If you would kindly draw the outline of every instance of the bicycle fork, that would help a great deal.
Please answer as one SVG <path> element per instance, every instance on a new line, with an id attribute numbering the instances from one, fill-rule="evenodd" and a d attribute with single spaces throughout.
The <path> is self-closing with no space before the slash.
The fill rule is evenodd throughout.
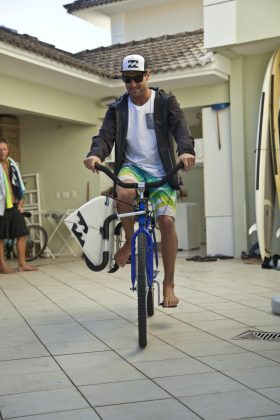
<path id="1" fill-rule="evenodd" d="M 154 270 L 153 257 L 153 246 L 154 244 L 150 233 L 144 228 L 140 227 L 141 228 L 137 229 L 132 238 L 131 247 L 131 272 L 132 290 L 135 291 L 136 289 L 135 285 L 136 281 L 137 274 L 136 263 L 136 241 L 137 237 L 140 233 L 144 233 L 146 237 L 147 241 L 146 256 L 146 265 L 147 285 L 149 289 L 153 289 L 152 288 L 155 283 L 157 285 L 158 303 L 159 306 L 160 302 L 160 283 L 156 279 L 157 273 L 158 275 L 158 270 Z"/>
<path id="2" fill-rule="evenodd" d="M 136 289 L 135 285 L 136 279 L 136 239 L 140 233 L 144 233 L 146 237 L 146 266 L 147 288 L 147 292 L 153 288 L 153 283 L 156 283 L 158 291 L 158 304 L 160 304 L 160 284 L 155 279 L 159 271 L 154 271 L 153 263 L 154 241 L 153 243 L 154 235 L 152 236 L 148 229 L 147 222 L 147 215 L 146 213 L 147 209 L 144 196 L 145 183 L 138 183 L 138 189 L 140 197 L 139 202 L 139 213 L 144 212 L 138 216 L 139 227 L 133 235 L 131 243 L 131 272 L 132 290 Z M 156 262 L 157 265 L 157 259 Z"/>

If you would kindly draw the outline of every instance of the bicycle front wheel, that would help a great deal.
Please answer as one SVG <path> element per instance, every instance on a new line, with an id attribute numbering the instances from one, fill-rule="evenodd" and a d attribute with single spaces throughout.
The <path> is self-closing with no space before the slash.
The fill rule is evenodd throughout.
<path id="1" fill-rule="evenodd" d="M 46 230 L 41 226 L 33 224 L 29 225 L 28 226 L 27 224 L 28 234 L 26 242 L 26 248 L 25 257 L 26 261 L 32 261 L 41 256 L 47 246 L 48 238 Z M 16 245 L 15 243 L 14 249 L 14 253 L 17 257 L 17 250 Z"/>
<path id="2" fill-rule="evenodd" d="M 138 270 L 137 279 L 137 285 L 138 307 L 138 324 L 139 344 L 142 348 L 146 347 L 147 343 L 147 291 L 146 268 L 146 236 L 144 233 L 140 233 L 138 237 L 138 259 L 137 266 Z"/>
<path id="3" fill-rule="evenodd" d="M 147 313 L 149 317 L 153 316 L 154 314 L 154 291 L 153 287 L 151 288 L 149 288 L 147 296 Z"/>

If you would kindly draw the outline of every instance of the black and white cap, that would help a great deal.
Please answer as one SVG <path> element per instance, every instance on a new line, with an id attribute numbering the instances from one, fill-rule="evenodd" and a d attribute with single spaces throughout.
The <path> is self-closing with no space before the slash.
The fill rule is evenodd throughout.
<path id="1" fill-rule="evenodd" d="M 146 70 L 145 67 L 145 59 L 141 55 L 133 54 L 134 55 L 130 55 L 126 56 L 123 60 L 122 67 L 122 72 L 127 71 L 140 71 L 144 72 Z"/>

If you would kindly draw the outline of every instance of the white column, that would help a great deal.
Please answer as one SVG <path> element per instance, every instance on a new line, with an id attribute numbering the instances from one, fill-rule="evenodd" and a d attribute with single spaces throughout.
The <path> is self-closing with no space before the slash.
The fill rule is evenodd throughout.
<path id="1" fill-rule="evenodd" d="M 221 254 L 234 256 L 234 230 L 233 207 L 232 168 L 230 118 L 230 108 L 223 109 L 219 111 L 214 110 L 210 107 L 203 109 L 203 127 L 204 149 L 204 179 L 205 201 L 206 233 L 206 250 L 208 255 Z"/>

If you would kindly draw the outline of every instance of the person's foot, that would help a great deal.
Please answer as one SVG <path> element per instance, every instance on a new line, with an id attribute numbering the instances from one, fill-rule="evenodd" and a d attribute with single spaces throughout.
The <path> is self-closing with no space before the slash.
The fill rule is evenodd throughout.
<path id="1" fill-rule="evenodd" d="M 165 308 L 176 308 L 179 302 L 179 298 L 175 295 L 174 290 L 174 284 L 171 284 L 163 282 L 163 302 L 160 304 Z"/>
<path id="2" fill-rule="evenodd" d="M 124 267 L 128 261 L 129 260 L 130 252 L 131 252 L 130 241 L 126 241 L 122 247 L 117 251 L 114 257 L 115 259 L 116 264 L 121 267 Z"/>
<path id="3" fill-rule="evenodd" d="M 27 264 L 24 265 L 20 266 L 19 265 L 18 270 L 19 272 L 26 271 L 38 271 L 38 269 L 37 268 Z"/>
<path id="4" fill-rule="evenodd" d="M 12 274 L 16 272 L 16 270 L 12 269 L 7 266 L 3 267 L 1 267 L 0 270 L 0 274 Z"/>

